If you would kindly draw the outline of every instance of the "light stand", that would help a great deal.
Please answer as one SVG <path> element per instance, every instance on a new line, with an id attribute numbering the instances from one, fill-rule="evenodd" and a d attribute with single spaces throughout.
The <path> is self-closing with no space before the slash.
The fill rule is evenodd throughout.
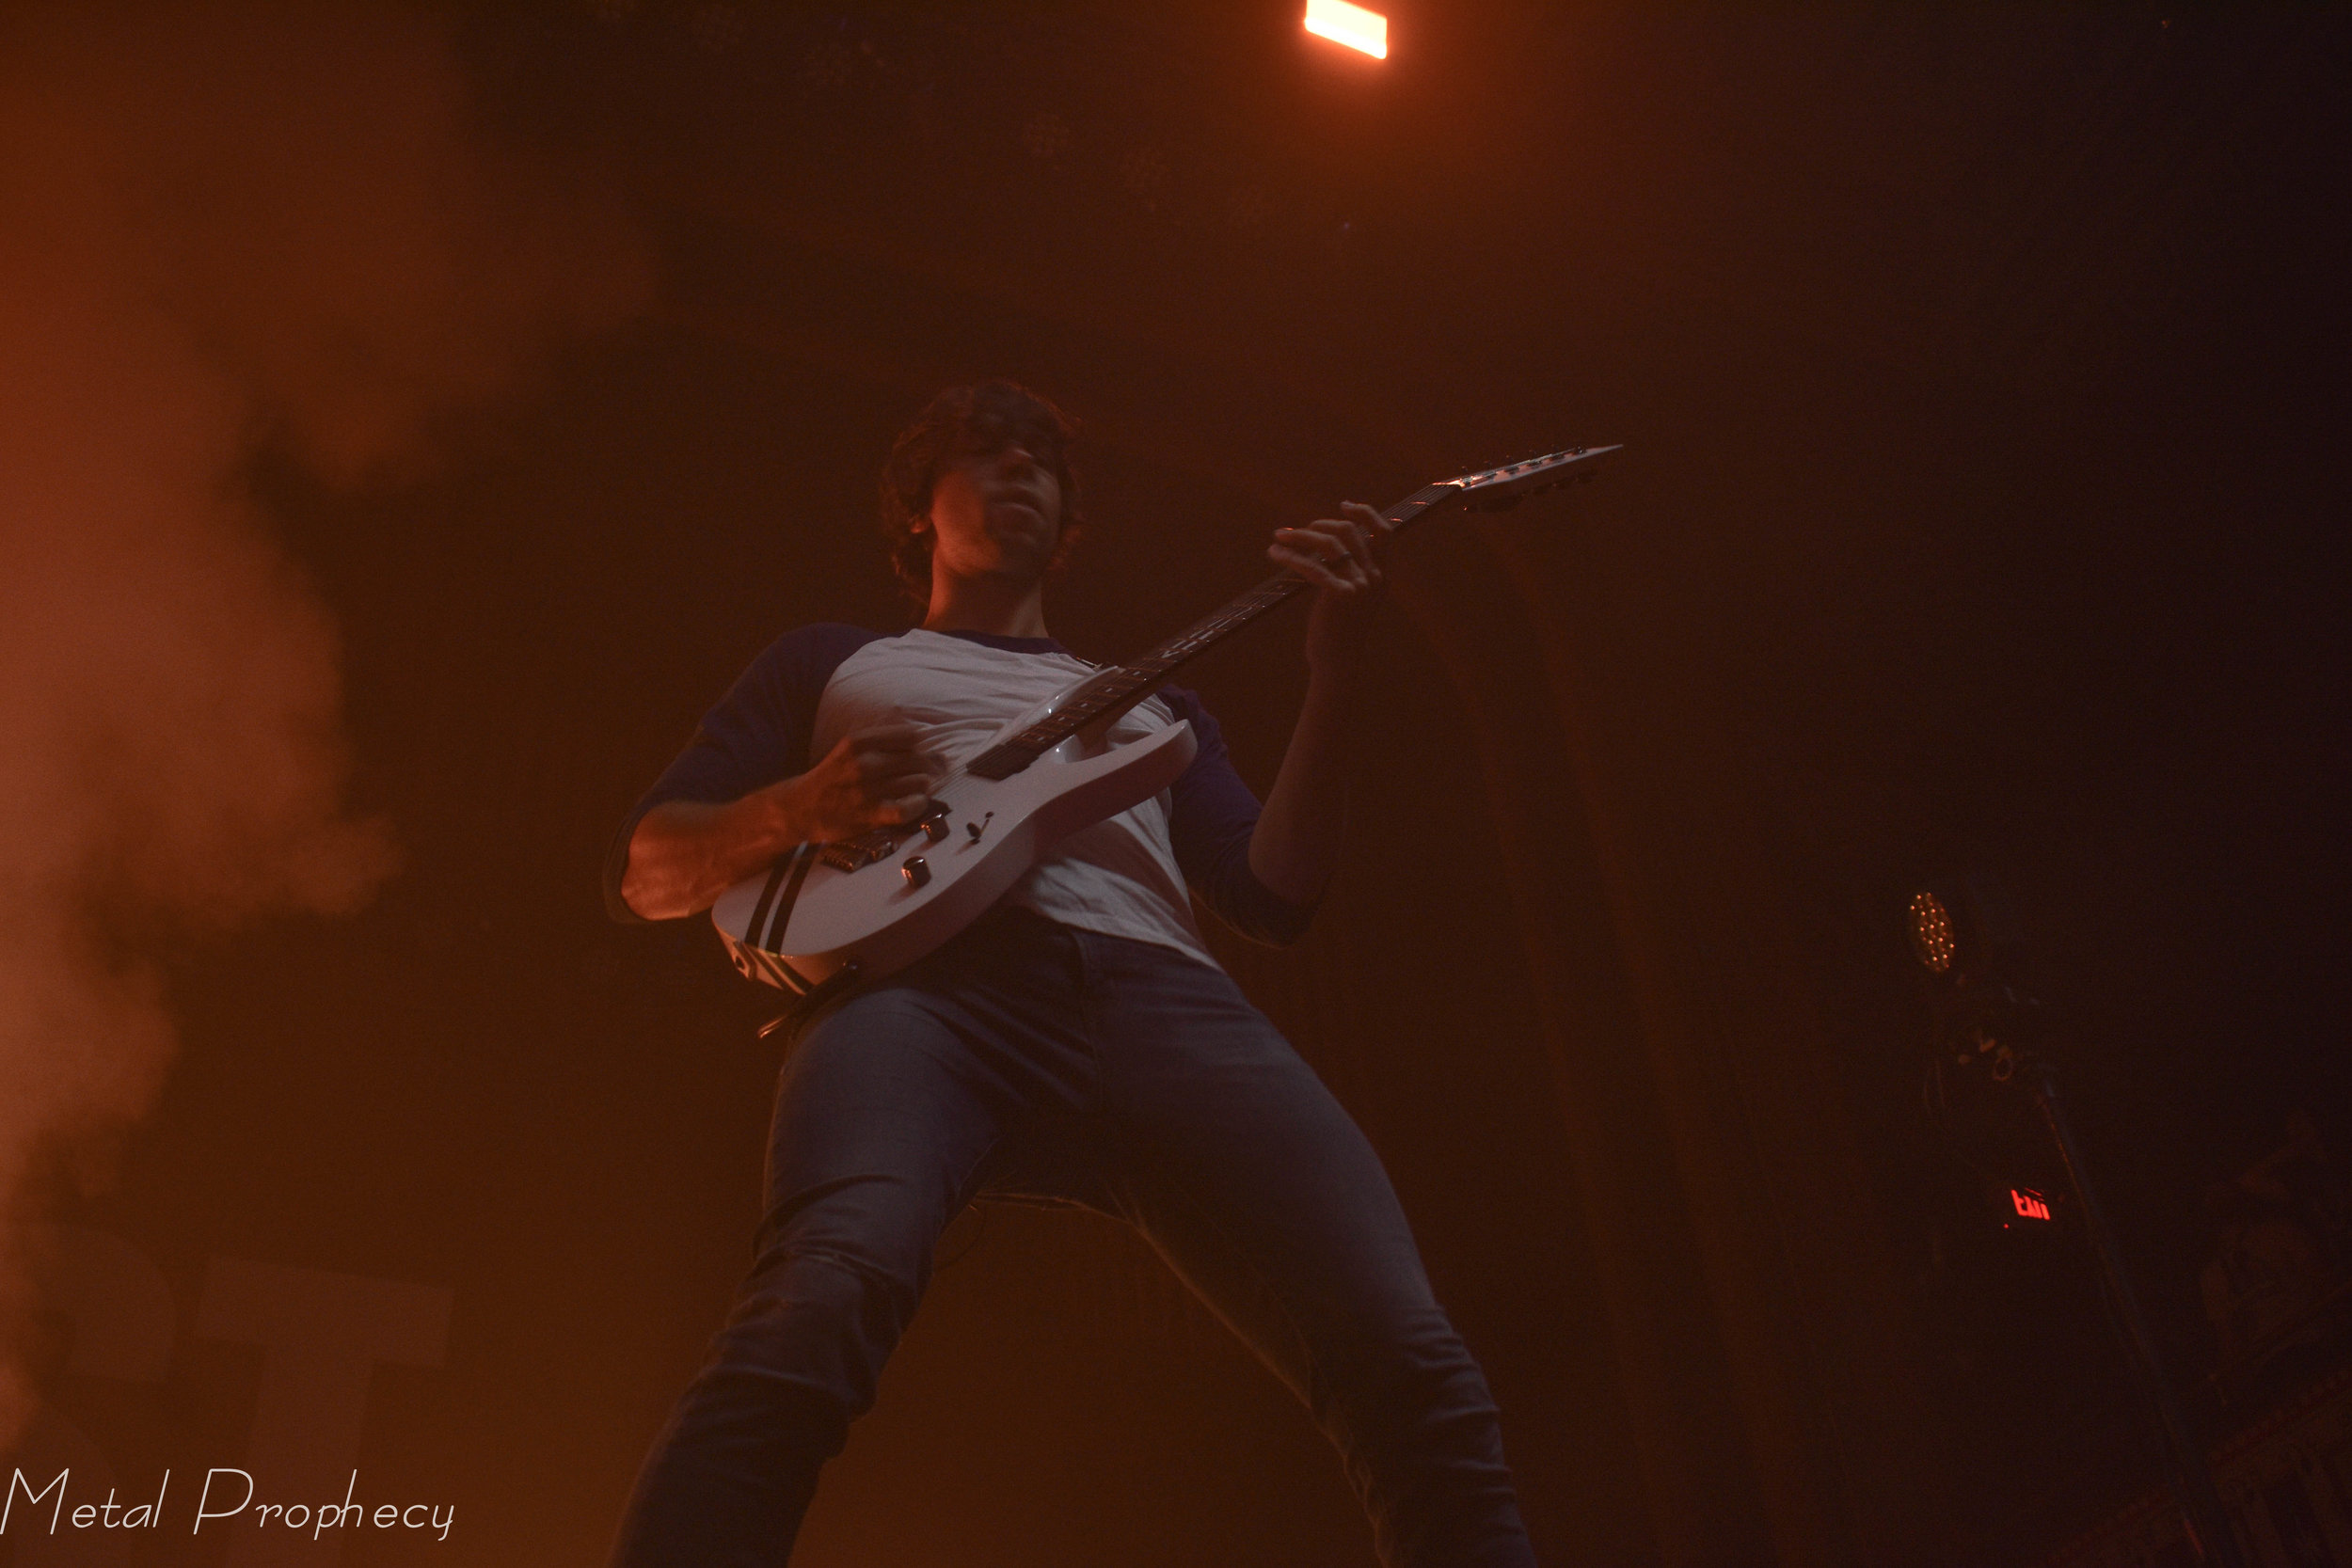
<path id="1" fill-rule="evenodd" d="M 1932 978 L 1941 1045 L 1958 1045 L 1957 1060 L 1964 1068 L 1980 1067 L 1998 1082 L 2023 1077 L 2055 1145 L 2090 1239 L 2127 1361 L 2142 1396 L 2157 1418 L 2169 1460 L 2169 1479 L 2196 1560 L 2214 1568 L 2244 1568 L 2244 1559 L 2215 1484 L 2204 1448 L 2189 1425 L 2139 1300 L 2118 1238 L 2108 1221 L 2068 1117 L 2055 1065 L 2038 1051 L 2041 1006 L 1997 971 L 1985 920 L 1976 898 L 1954 899 L 1958 911 L 1932 892 L 1921 892 L 1910 901 L 1912 948 Z"/>

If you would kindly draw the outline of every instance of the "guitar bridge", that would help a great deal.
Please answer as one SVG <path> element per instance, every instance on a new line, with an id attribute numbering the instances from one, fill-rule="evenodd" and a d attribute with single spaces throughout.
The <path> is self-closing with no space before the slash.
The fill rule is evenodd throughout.
<path id="1" fill-rule="evenodd" d="M 843 872 L 858 870 L 891 855 L 904 839 L 920 832 L 935 843 L 946 835 L 946 824 L 951 809 L 946 802 L 933 800 L 923 816 L 914 821 L 874 829 L 850 839 L 825 845 L 818 851 L 820 862 Z"/>
<path id="2" fill-rule="evenodd" d="M 844 872 L 854 871 L 887 857 L 893 850 L 903 830 L 877 829 L 853 838 L 826 845 L 818 852 L 824 864 Z"/>

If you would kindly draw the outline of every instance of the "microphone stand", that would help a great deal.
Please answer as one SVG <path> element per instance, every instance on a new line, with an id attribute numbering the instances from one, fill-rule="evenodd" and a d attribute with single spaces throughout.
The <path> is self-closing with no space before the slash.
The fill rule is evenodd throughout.
<path id="1" fill-rule="evenodd" d="M 2160 1428 L 2168 1461 L 2168 1481 L 2196 1560 L 2206 1568 L 2246 1568 L 2246 1560 L 2215 1484 L 2205 1449 L 2189 1424 L 2133 1281 L 2122 1244 L 2108 1219 L 2069 1116 L 2056 1067 L 2037 1047 L 2048 1029 L 2039 1002 L 1998 974 L 1979 974 L 1963 980 L 1939 1003 L 1940 1035 L 1962 1045 L 1957 1057 L 1963 1068 L 1982 1069 L 1997 1084 L 2023 1075 L 2043 1124 L 2055 1145 L 2090 1236 L 2115 1325 L 2135 1384 Z"/>
<path id="2" fill-rule="evenodd" d="M 2137 1292 L 2119 1241 L 2106 1216 L 2080 1146 L 2073 1132 L 2054 1065 L 2036 1054 L 2024 1062 L 2037 1108 L 2058 1150 L 2090 1234 L 2135 1380 L 2161 1425 L 2169 1461 L 2169 1479 L 2191 1546 L 2199 1561 L 2214 1568 L 2244 1568 L 2244 1558 L 2217 1492 L 2204 1448 L 2188 1423 Z"/>

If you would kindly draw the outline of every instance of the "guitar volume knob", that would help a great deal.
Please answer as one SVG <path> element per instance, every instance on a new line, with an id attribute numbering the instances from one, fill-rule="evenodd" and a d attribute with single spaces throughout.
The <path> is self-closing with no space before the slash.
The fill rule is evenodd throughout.
<path id="1" fill-rule="evenodd" d="M 917 855 L 909 858 L 901 866 L 902 875 L 911 889 L 918 889 L 928 884 L 932 875 L 923 856 Z"/>

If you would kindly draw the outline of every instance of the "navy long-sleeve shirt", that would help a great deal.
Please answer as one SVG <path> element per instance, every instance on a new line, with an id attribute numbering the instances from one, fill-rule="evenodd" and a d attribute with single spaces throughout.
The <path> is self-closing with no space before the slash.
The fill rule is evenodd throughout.
<path id="1" fill-rule="evenodd" d="M 644 813 L 668 800 L 726 802 L 805 770 L 847 730 L 889 718 L 922 723 L 952 762 L 977 752 L 1001 724 L 1091 670 L 1057 641 L 919 629 L 893 636 L 840 624 L 817 624 L 787 633 L 763 652 L 704 718 L 690 742 L 624 820 L 607 858 L 604 879 L 607 908 L 618 921 L 639 921 L 619 895 L 630 840 Z M 1120 722 L 1140 728 L 1189 721 L 1198 744 L 1195 758 L 1165 795 L 1065 839 L 1009 896 L 1069 923 L 1164 942 L 1207 957 L 1190 919 L 1184 886 L 1233 930 L 1255 941 L 1282 945 L 1302 935 L 1314 911 L 1272 893 L 1249 868 L 1247 856 L 1261 803 L 1234 770 L 1216 721 L 1187 689 L 1166 687 Z"/>

